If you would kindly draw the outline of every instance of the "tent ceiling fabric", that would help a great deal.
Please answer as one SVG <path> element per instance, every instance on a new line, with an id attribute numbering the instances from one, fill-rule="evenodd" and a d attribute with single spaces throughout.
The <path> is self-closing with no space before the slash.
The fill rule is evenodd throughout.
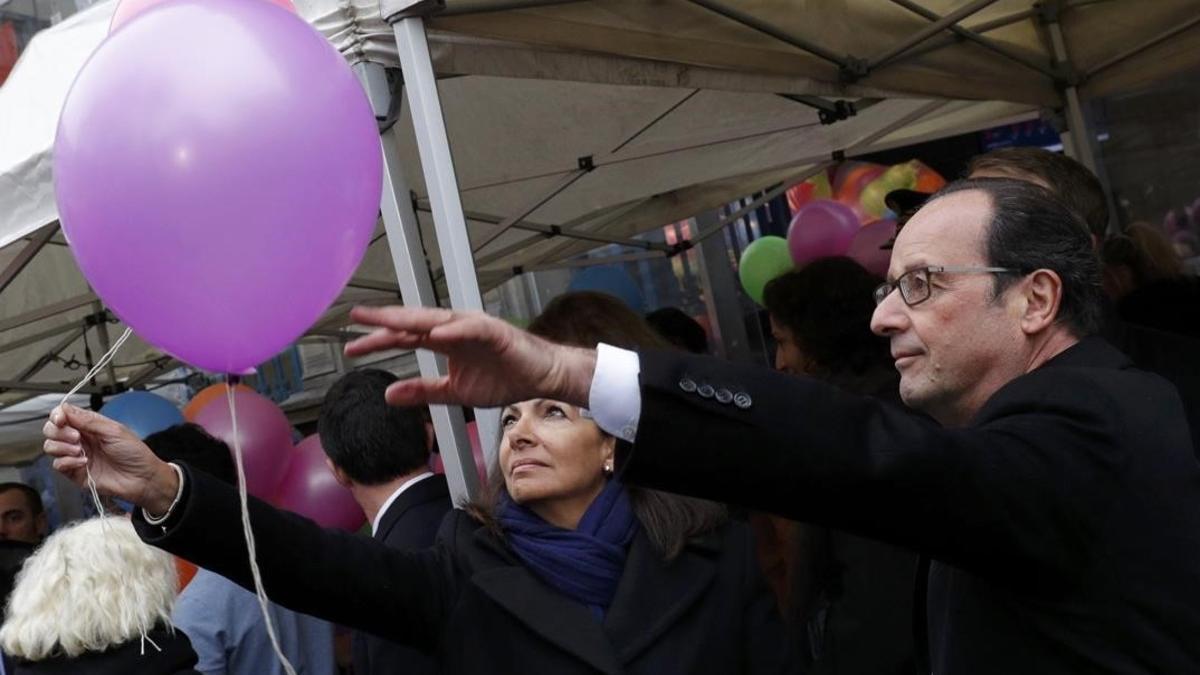
<path id="1" fill-rule="evenodd" d="M 920 96 L 979 100 L 996 98 L 1040 105 L 1059 105 L 1056 83 L 1032 69 L 967 40 L 948 40 L 944 31 L 932 39 L 942 46 L 878 68 L 853 84 L 843 84 L 836 65 L 688 0 L 593 0 L 503 11 L 479 12 L 479 7 L 504 3 L 475 0 L 447 0 L 445 12 L 429 21 L 435 68 L 442 74 L 470 74 L 607 83 L 840 96 Z M 722 4 L 838 56 L 872 59 L 930 25 L 930 21 L 888 0 L 840 0 L 832 12 L 829 0 L 720 0 Z M 1087 74 L 1110 58 L 1179 26 L 1196 27 L 1196 0 L 1063 0 L 1060 17 L 1071 59 L 1078 73 Z M 396 45 L 373 0 L 298 0 L 301 11 L 353 60 L 367 60 L 396 65 Z M 1200 65 L 1193 32 L 1184 32 L 1086 80 L 1081 88 L 1084 96 L 1105 94 Z M 988 40 L 1028 61 L 1050 67 L 1054 62 L 1032 0 L 996 0 L 961 22 L 969 30 L 1017 17 L 1021 19 L 984 32 Z M 914 0 L 935 15 L 946 16 L 968 4 L 965 0 Z"/>
<path id="2" fill-rule="evenodd" d="M 461 13 L 494 0 L 448 0 L 446 12 L 429 20 L 431 48 L 464 206 L 484 290 L 507 280 L 513 268 L 552 265 L 597 246 L 597 242 L 545 236 L 525 226 L 545 225 L 619 238 L 630 237 L 810 172 L 840 150 L 852 156 L 1036 116 L 1040 108 L 1060 104 L 1053 81 L 1033 70 L 973 43 L 934 36 L 939 47 L 889 65 L 852 84 L 844 83 L 830 62 L 704 8 L 714 0 L 594 0 L 488 13 Z M 59 110 L 75 74 L 106 34 L 115 1 L 94 6 L 37 35 L 0 91 L 0 272 L 39 229 L 55 222 L 51 149 Z M 1121 90 L 1198 65 L 1196 0 L 1109 0 L 1067 9 L 1061 15 L 1069 51 L 1082 73 L 1175 27 L 1178 34 L 1094 75 L 1082 84 L 1084 96 Z M 930 21 L 886 0 L 841 0 L 832 12 L 827 0 L 719 0 L 798 38 L 818 44 L 838 56 L 874 57 L 928 26 Z M 397 65 L 393 33 L 380 17 L 376 0 L 296 0 L 299 11 L 351 61 Z M 89 292 L 59 234 L 0 296 L 0 328 L 25 314 Z M 0 333 L 0 380 L 16 379 L 66 336 L 51 329 L 79 323 L 93 308 L 88 304 Z M 1037 20 L 1027 17 L 985 35 L 1027 61 L 1051 64 Z M 834 125 L 821 125 L 815 110 L 779 94 L 885 99 Z M 419 210 L 426 195 L 410 122 L 403 114 L 394 134 Z M 386 238 L 379 238 L 369 249 L 356 277 L 394 285 L 395 276 Z M 969 28 L 1031 9 L 1031 0 L 998 0 L 962 24 Z M 346 302 L 395 299 L 386 291 L 349 288 L 327 317 L 327 326 L 343 326 Z M 52 362 L 32 378 L 39 382 L 69 382 L 83 373 Z M 418 212 L 435 276 L 440 263 L 430 215 Z M 145 363 L 156 352 L 135 340 L 121 354 L 118 363 Z M 939 16 L 958 10 L 967 0 L 914 0 Z M 539 203 L 518 225 L 481 247 L 498 229 L 494 223 L 520 215 Z M 578 158 L 589 156 L 597 166 L 554 196 L 544 199 L 579 172 Z M 47 337 L 7 351 L 3 345 L 44 333 Z M 28 394 L 0 393 L 0 407 Z M 63 353 L 82 355 L 82 341 L 74 341 Z M 110 326 L 114 340 L 124 326 Z M 132 364 L 117 375 L 138 371 Z"/>

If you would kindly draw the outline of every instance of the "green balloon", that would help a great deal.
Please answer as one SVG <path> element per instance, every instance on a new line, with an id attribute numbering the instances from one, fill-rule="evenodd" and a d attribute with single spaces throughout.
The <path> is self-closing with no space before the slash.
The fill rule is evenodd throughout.
<path id="1" fill-rule="evenodd" d="M 759 305 L 763 304 L 763 290 L 768 282 L 794 268 L 794 263 L 786 239 L 776 236 L 765 236 L 754 241 L 743 251 L 739 265 L 739 278 L 746 293 Z"/>

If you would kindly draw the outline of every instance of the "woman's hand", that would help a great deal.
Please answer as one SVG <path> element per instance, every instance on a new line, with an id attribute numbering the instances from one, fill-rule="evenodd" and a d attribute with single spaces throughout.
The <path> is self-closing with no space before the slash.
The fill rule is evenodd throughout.
<path id="1" fill-rule="evenodd" d="M 177 474 L 169 465 L 156 457 L 153 452 L 124 426 L 95 412 L 65 404 L 53 410 L 43 428 L 45 453 L 54 458 L 53 467 L 80 486 L 86 485 L 87 466 L 91 468 L 91 473 L 99 492 L 125 499 L 138 505 L 152 515 L 161 515 L 169 508 L 179 488 Z"/>

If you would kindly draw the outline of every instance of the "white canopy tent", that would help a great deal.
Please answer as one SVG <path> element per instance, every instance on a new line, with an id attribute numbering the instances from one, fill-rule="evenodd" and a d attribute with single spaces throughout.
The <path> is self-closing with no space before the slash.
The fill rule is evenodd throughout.
<path id="1" fill-rule="evenodd" d="M 1074 121 L 1078 98 L 1193 66 L 1200 57 L 1182 43 L 1197 23 L 1197 0 L 1047 3 L 1063 11 L 1038 14 L 1027 0 L 923 1 L 925 17 L 903 7 L 908 1 L 847 0 L 835 11 L 818 2 L 661 0 L 450 2 L 440 13 L 434 3 L 420 3 L 402 20 L 401 4 L 366 0 L 299 0 L 299 11 L 337 46 L 362 75 L 383 116 L 389 111 L 384 68 L 403 67 L 407 100 L 396 123 L 383 136 L 387 169 L 381 233 L 349 288 L 312 333 L 329 334 L 346 325 L 345 310 L 354 302 L 434 302 L 434 283 L 443 278 L 453 307 L 480 307 L 479 292 L 524 271 L 552 266 L 599 244 L 615 242 L 758 191 L 795 183 L 838 155 L 852 156 L 1031 117 L 1044 107 L 1063 107 Z M 79 352 L 83 318 L 100 310 L 56 231 L 49 158 L 57 112 L 76 71 L 104 35 L 113 2 L 83 12 L 36 37 L 0 93 L 0 267 L 0 392 L 0 406 L 52 389 L 82 374 L 42 358 L 47 354 Z M 131 342 L 116 367 L 99 382 L 137 384 L 174 365 L 147 345 Z M 454 410 L 434 415 L 443 448 L 466 449 Z M 10 461 L 37 446 L 27 427 L 7 436 Z M 471 481 L 447 455 L 447 467 L 461 494 Z M 1063 34 L 1072 62 L 1055 50 L 1055 33 Z M 635 242 L 650 255 L 669 255 L 667 247 Z M 438 364 L 428 356 L 419 359 L 423 373 L 435 372 Z M 967 20 L 960 29 L 938 17 Z M 425 271 L 424 241 L 434 278 Z M 1105 63 L 1124 52 L 1134 52 L 1124 61 Z M 839 111 L 853 114 L 823 125 Z M 888 55 L 908 42 L 910 51 Z"/>

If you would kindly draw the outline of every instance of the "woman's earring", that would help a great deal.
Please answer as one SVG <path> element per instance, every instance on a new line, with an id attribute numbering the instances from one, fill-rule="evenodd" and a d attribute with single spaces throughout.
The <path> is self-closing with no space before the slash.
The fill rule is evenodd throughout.
<path id="1" fill-rule="evenodd" d="M 603 468 L 603 472 L 607 475 L 612 475 L 614 470 L 612 459 L 605 462 Z"/>

